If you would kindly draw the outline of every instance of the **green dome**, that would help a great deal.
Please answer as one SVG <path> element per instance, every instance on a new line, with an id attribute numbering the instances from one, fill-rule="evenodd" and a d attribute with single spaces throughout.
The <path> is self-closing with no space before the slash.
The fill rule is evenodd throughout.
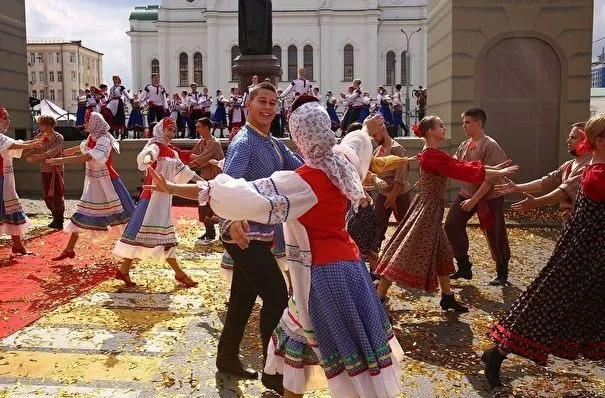
<path id="1" fill-rule="evenodd" d="M 130 14 L 129 20 L 152 21 L 157 21 L 158 17 L 158 13 L 159 5 L 149 5 L 147 6 L 136 6 Z"/>

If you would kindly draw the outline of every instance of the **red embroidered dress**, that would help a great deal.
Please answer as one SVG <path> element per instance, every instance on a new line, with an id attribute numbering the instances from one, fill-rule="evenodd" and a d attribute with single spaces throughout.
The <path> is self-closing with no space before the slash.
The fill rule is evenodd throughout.
<path id="1" fill-rule="evenodd" d="M 387 279 L 412 287 L 421 288 L 429 292 L 435 291 L 438 283 L 437 275 L 448 275 L 454 271 L 453 255 L 442 224 L 444 212 L 444 193 L 447 179 L 452 178 L 477 184 L 481 184 L 485 177 L 485 170 L 481 162 L 471 162 L 459 160 L 438 149 L 428 148 L 417 155 L 420 167 L 420 178 L 417 185 L 418 192 L 404 218 L 387 244 L 379 260 L 375 273 Z"/>

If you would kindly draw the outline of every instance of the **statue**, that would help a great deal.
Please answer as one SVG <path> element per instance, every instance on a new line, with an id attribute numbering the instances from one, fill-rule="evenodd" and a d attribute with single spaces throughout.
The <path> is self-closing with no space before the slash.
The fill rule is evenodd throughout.
<path id="1" fill-rule="evenodd" d="M 270 0 L 239 0 L 238 10 L 239 22 L 239 40 L 240 54 L 245 55 L 261 55 L 272 54 L 272 6 Z"/>

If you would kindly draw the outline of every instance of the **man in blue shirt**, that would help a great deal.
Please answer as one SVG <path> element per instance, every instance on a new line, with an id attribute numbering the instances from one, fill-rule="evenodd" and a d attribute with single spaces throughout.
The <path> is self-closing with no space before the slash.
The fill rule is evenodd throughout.
<path id="1" fill-rule="evenodd" d="M 229 303 L 224 326 L 218 345 L 217 364 L 218 371 L 247 378 L 257 378 L 257 372 L 245 369 L 239 360 L 239 349 L 247 323 L 257 297 L 261 297 L 263 304 L 260 316 L 260 325 L 264 359 L 266 360 L 268 342 L 287 305 L 287 291 L 285 281 L 271 250 L 275 232 L 275 226 L 242 221 L 223 221 L 221 227 L 221 236 L 226 250 L 234 262 L 233 275 Z M 223 172 L 234 178 L 243 178 L 248 181 L 269 177 L 277 170 L 294 170 L 302 165 L 301 160 L 290 151 L 282 142 L 269 135 L 270 127 L 277 110 L 277 92 L 272 84 L 264 82 L 251 87 L 246 105 L 249 111 L 246 125 L 240 130 L 229 145 L 225 160 Z M 265 386 L 283 395 L 282 375 L 262 375 L 262 381 Z"/>

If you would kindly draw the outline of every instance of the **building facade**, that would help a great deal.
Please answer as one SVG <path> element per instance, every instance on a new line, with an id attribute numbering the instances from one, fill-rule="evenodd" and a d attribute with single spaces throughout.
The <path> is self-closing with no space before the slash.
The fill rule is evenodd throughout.
<path id="1" fill-rule="evenodd" d="M 27 38 L 27 69 L 29 96 L 40 99 L 45 98 L 55 103 L 66 111 L 75 113 L 77 109 L 77 98 L 79 89 L 86 89 L 92 85 L 97 86 L 102 83 L 103 69 L 103 54 L 82 45 L 82 41 L 75 41 L 45 38 Z"/>
<path id="2" fill-rule="evenodd" d="M 592 77 L 591 82 L 591 88 L 605 88 L 605 48 L 603 48 L 602 53 L 598 57 L 597 61 L 592 63 L 591 72 Z"/>
<path id="3" fill-rule="evenodd" d="M 307 78 L 324 93 L 328 90 L 344 92 L 354 78 L 362 79 L 362 88 L 375 96 L 377 85 L 383 85 L 389 90 L 397 83 L 406 84 L 405 57 L 406 41 L 401 30 L 411 33 L 421 27 L 421 31 L 414 34 L 409 43 L 411 86 L 426 85 L 426 0 L 408 0 L 404 2 L 395 0 L 274 0 L 273 5 L 273 54 L 280 60 L 282 72 L 279 87 L 283 88 L 296 77 L 298 68 L 305 66 Z M 135 7 L 130 16 L 130 29 L 133 89 L 141 89 L 149 83 L 151 72 L 159 72 L 162 84 L 172 92 L 188 89 L 191 81 L 212 90 L 221 89 L 226 93 L 237 83 L 231 69 L 233 59 L 239 54 L 237 0 L 163 0 L 160 6 Z"/>
<path id="4" fill-rule="evenodd" d="M 26 65 L 26 37 L 25 14 L 25 5 L 23 0 L 5 0 L 0 9 L 0 106 L 7 108 L 11 119 L 11 128 L 7 134 L 21 138 L 25 138 L 26 130 L 31 128 L 31 120 L 28 103 Z"/>

